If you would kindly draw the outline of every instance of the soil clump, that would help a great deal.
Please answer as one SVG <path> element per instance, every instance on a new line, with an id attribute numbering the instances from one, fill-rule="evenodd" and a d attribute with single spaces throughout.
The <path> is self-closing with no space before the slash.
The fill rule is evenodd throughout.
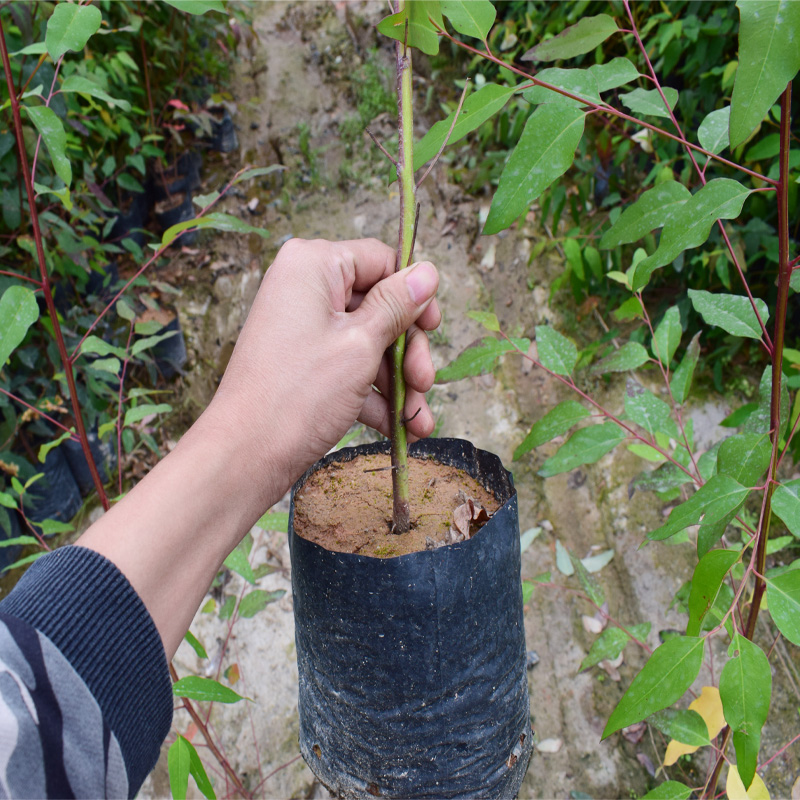
<path id="1" fill-rule="evenodd" d="M 444 465 L 432 459 L 409 458 L 409 484 L 411 511 L 411 530 L 405 534 L 392 534 L 392 485 L 389 454 L 361 455 L 350 461 L 332 463 L 314 473 L 295 496 L 294 528 L 298 535 L 329 550 L 381 558 L 390 558 L 464 540 L 475 534 L 486 520 L 499 508 L 499 503 L 491 492 L 463 470 Z"/>

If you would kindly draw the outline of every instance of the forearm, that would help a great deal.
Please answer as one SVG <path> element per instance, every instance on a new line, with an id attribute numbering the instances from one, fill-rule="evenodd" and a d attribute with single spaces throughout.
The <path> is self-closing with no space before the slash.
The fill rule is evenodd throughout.
<path id="1" fill-rule="evenodd" d="M 213 405 L 180 441 L 176 449 L 164 459 L 121 501 L 99 520 L 76 543 L 97 551 L 114 563 L 128 579 L 147 607 L 161 636 L 168 658 L 173 656 L 210 584 L 229 552 L 237 545 L 263 512 L 279 498 L 284 490 L 284 476 L 264 473 L 264 459 L 248 452 L 243 437 L 233 435 L 228 424 L 218 416 Z"/>

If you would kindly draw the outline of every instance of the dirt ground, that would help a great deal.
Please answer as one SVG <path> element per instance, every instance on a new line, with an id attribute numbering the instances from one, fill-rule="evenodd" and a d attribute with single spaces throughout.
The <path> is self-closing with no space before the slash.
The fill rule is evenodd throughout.
<path id="1" fill-rule="evenodd" d="M 646 655 L 631 644 L 620 661 L 579 673 L 579 666 L 599 632 L 593 608 L 573 592 L 578 582 L 559 573 L 555 565 L 556 540 L 580 557 L 612 550 L 613 558 L 596 576 L 608 599 L 608 613 L 623 624 L 653 623 L 646 644 L 655 649 L 660 632 L 685 628 L 685 617 L 668 609 L 676 591 L 692 574 L 690 545 L 639 547 L 647 530 L 657 526 L 664 512 L 653 496 L 639 492 L 628 498 L 628 482 L 643 466 L 639 459 L 622 448 L 593 465 L 545 481 L 535 473 L 556 447 L 553 443 L 514 463 L 511 455 L 535 421 L 568 395 L 558 382 L 529 370 L 519 358 L 508 357 L 495 374 L 435 387 L 431 400 L 442 436 L 462 437 L 498 454 L 513 471 L 520 498 L 520 530 L 543 529 L 522 557 L 524 579 L 551 570 L 553 586 L 536 588 L 525 610 L 527 645 L 539 658 L 529 673 L 533 722 L 538 745 L 519 796 L 523 798 L 637 798 L 664 778 L 654 776 L 664 755 L 665 738 L 643 728 L 599 742 L 606 719 Z M 351 77 L 377 41 L 370 26 L 384 14 L 384 3 L 258 3 L 254 4 L 257 40 L 241 47 L 232 81 L 240 151 L 207 166 L 205 178 L 210 190 L 243 164 L 285 164 L 282 175 L 247 184 L 226 202 L 228 212 L 241 213 L 257 197 L 255 218 L 271 231 L 271 239 L 207 238 L 212 258 L 194 274 L 177 305 L 193 359 L 182 389 L 187 417 L 196 416 L 212 395 L 264 272 L 281 243 L 290 237 L 350 238 L 373 235 L 390 243 L 397 239 L 397 190 L 363 168 L 368 143 L 359 139 L 349 156 L 341 137 L 342 125 L 355 114 Z M 239 677 L 233 688 L 253 701 L 212 708 L 211 729 L 228 760 L 256 796 L 272 798 L 328 797 L 299 756 L 295 658 L 289 557 L 285 534 L 254 529 L 253 566 L 268 565 L 270 573 L 258 580 L 259 589 L 287 591 L 281 599 L 232 627 L 215 613 L 199 613 L 191 629 L 210 654 L 203 661 L 184 643 L 175 660 L 178 673 L 217 676 L 236 664 Z M 443 366 L 485 333 L 464 309 L 495 309 L 505 329 L 530 337 L 536 323 L 560 323 L 560 311 L 547 305 L 547 285 L 561 265 L 551 256 L 528 261 L 538 234 L 533 228 L 478 238 L 479 218 L 489 201 L 467 197 L 438 166 L 420 193 L 421 211 L 415 258 L 432 260 L 440 269 L 443 330 L 432 340 L 435 365 Z M 782 648 L 774 669 L 773 717 L 764 733 L 762 753 L 773 753 L 795 734 L 800 681 L 790 655 Z M 788 797 L 799 771 L 797 746 L 772 763 L 763 773 L 773 797 Z M 728 412 L 723 402 L 711 401 L 691 412 L 698 430 L 711 442 L 723 434 L 717 423 Z M 703 752 L 666 772 L 694 786 L 707 769 L 709 754 Z M 160 762 L 140 796 L 167 796 L 166 745 Z M 209 596 L 218 609 L 224 595 L 237 595 L 247 588 L 236 574 Z M 624 379 L 595 387 L 613 408 L 622 406 Z M 203 744 L 184 712 L 177 712 L 175 729 Z M 226 794 L 224 776 L 209 758 L 219 797 Z M 392 131 L 389 117 L 374 121 L 377 133 Z M 436 101 L 428 119 L 419 120 L 419 136 L 436 117 Z M 709 682 L 713 661 L 702 672 L 695 689 Z M 433 86 L 420 82 L 421 98 Z M 389 63 L 390 50 L 377 53 Z"/>

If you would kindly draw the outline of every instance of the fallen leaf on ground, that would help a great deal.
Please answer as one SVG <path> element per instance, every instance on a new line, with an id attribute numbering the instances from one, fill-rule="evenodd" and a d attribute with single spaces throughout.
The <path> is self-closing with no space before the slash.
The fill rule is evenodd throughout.
<path id="1" fill-rule="evenodd" d="M 639 722 L 622 729 L 622 734 L 625 739 L 631 743 L 636 744 L 642 739 L 647 727 L 647 723 L 643 722 Z"/>
<path id="2" fill-rule="evenodd" d="M 535 746 L 537 751 L 544 753 L 551 754 L 559 752 L 563 746 L 563 740 L 559 738 L 549 738 L 538 742 Z"/>

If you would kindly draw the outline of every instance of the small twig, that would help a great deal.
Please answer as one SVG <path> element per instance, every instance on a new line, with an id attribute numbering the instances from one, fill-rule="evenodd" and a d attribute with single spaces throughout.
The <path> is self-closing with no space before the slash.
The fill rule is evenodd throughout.
<path id="1" fill-rule="evenodd" d="M 366 469 L 362 470 L 365 473 L 388 471 L 396 470 L 398 468 L 395 466 L 391 466 L 387 467 Z"/>
<path id="2" fill-rule="evenodd" d="M 416 185 L 417 191 L 421 185 L 430 173 L 438 161 L 448 143 L 456 124 L 464 102 L 469 84 L 469 79 L 467 79 L 451 124 L 447 134 L 439 150 Z"/>
<path id="3" fill-rule="evenodd" d="M 386 156 L 395 167 L 399 166 L 398 165 L 397 161 L 377 139 L 374 135 L 369 128 L 365 128 L 365 131 L 382 153 Z"/>
<path id="4" fill-rule="evenodd" d="M 409 418 L 403 418 L 402 423 L 406 424 L 412 421 L 418 416 L 422 409 L 422 407 L 419 407 L 415 413 Z"/>

